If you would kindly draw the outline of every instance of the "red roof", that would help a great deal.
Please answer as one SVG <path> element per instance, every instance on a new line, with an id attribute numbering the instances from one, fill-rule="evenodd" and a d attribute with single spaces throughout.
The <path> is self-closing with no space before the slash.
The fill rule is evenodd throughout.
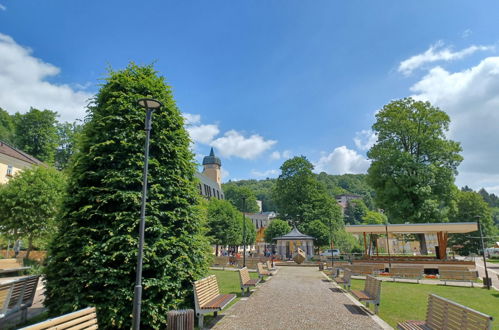
<path id="1" fill-rule="evenodd" d="M 13 158 L 35 165 L 40 165 L 44 163 L 34 157 L 24 152 L 13 147 L 2 141 L 0 141 L 0 154 L 4 154 Z"/>

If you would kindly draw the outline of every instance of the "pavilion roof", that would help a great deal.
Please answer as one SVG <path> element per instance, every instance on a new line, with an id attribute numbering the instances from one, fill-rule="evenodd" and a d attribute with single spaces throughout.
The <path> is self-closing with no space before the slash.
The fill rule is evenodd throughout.
<path id="1" fill-rule="evenodd" d="M 278 237 L 274 238 L 274 240 L 314 240 L 315 238 L 311 236 L 306 235 L 302 233 L 301 233 L 295 226 L 292 231 L 285 235 Z"/>
<path id="2" fill-rule="evenodd" d="M 408 234 L 445 232 L 450 233 L 464 233 L 473 232 L 478 230 L 478 226 L 476 222 L 461 222 L 459 223 L 429 223 L 407 224 L 388 224 L 386 227 L 384 224 L 370 225 L 349 225 L 345 226 L 345 230 L 350 233 L 386 233 L 386 228 L 389 233 L 404 233 Z"/>

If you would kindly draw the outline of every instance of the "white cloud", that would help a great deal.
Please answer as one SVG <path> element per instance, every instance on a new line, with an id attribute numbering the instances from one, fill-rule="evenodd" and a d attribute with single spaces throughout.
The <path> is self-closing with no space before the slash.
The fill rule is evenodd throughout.
<path id="1" fill-rule="evenodd" d="M 403 61 L 399 64 L 398 71 L 406 75 L 410 75 L 414 70 L 422 66 L 427 63 L 430 63 L 438 61 L 448 61 L 461 59 L 478 51 L 484 51 L 493 49 L 493 46 L 477 46 L 473 45 L 459 51 L 454 52 L 448 47 L 443 48 L 445 43 L 439 41 L 423 53 L 413 56 Z"/>
<path id="2" fill-rule="evenodd" d="M 234 130 L 230 130 L 224 134 L 224 136 L 216 139 L 211 142 L 211 145 L 217 148 L 219 153 L 223 156 L 226 157 L 236 156 L 245 159 L 253 159 L 257 157 L 262 153 L 272 147 L 277 141 L 271 140 L 266 140 L 259 135 L 255 134 L 249 137 L 245 137 L 240 133 Z"/>
<path id="3" fill-rule="evenodd" d="M 197 114 L 184 113 L 182 114 L 185 120 L 185 124 L 188 125 L 192 125 L 200 123 L 201 119 L 201 116 Z"/>
<path id="4" fill-rule="evenodd" d="M 271 153 L 270 158 L 273 160 L 278 160 L 282 158 L 283 159 L 287 159 L 291 158 L 291 151 L 287 150 L 280 152 L 279 151 L 275 151 Z"/>
<path id="5" fill-rule="evenodd" d="M 6 6 L 5 6 L 2 4 L 0 4 L 0 10 L 5 11 L 7 9 Z"/>
<path id="6" fill-rule="evenodd" d="M 341 146 L 336 148 L 330 153 L 321 157 L 315 165 L 315 172 L 325 172 L 329 174 L 338 174 L 353 173 L 351 174 L 365 173 L 369 167 L 370 161 L 365 158 L 354 150 L 349 149 L 345 146 Z"/>
<path id="7" fill-rule="evenodd" d="M 18 44 L 9 36 L 0 33 L 0 106 L 11 113 L 18 112 L 24 113 L 32 107 L 57 111 L 60 115 L 60 120 L 67 121 L 72 121 L 76 119 L 82 119 L 85 114 L 85 109 L 88 101 L 93 95 L 82 90 L 76 90 L 68 85 L 50 83 L 46 79 L 57 75 L 61 72 L 59 68 L 33 56 L 31 50 Z"/>
<path id="8" fill-rule="evenodd" d="M 206 144 L 210 144 L 213 140 L 215 136 L 219 134 L 219 130 L 218 126 L 213 124 L 203 125 L 191 126 L 186 128 L 191 138 L 194 142 Z"/>
<path id="9" fill-rule="evenodd" d="M 457 179 L 459 185 L 468 185 L 474 189 L 478 189 L 483 186 L 494 188 L 499 185 L 499 174 L 497 165 L 499 161 L 499 151 L 497 144 L 499 137 L 499 57 L 488 57 L 481 61 L 478 65 L 462 71 L 451 73 L 440 67 L 434 68 L 424 77 L 411 88 L 416 99 L 427 100 L 448 113 L 451 118 L 449 137 L 454 140 L 462 143 L 464 160 L 459 169 L 460 173 Z"/>
<path id="10" fill-rule="evenodd" d="M 376 142 L 377 140 L 377 135 L 371 130 L 363 130 L 359 132 L 356 132 L 356 135 L 354 139 L 354 142 L 358 150 L 365 151 L 369 150 Z"/>
<path id="11" fill-rule="evenodd" d="M 274 177 L 278 175 L 279 173 L 279 171 L 275 169 L 271 169 L 271 170 L 262 171 L 254 170 L 251 171 L 251 175 L 255 177 L 260 178 Z"/>

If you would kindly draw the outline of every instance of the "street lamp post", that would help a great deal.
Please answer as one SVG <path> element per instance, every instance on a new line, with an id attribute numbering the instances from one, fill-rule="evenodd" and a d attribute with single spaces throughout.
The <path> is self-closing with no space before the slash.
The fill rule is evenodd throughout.
<path id="1" fill-rule="evenodd" d="M 391 257 L 389 244 L 388 227 L 388 217 L 386 217 L 385 224 L 386 241 L 388 257 L 389 267 L 389 272 L 391 269 Z M 384 210 L 380 210 L 381 213 L 384 214 Z"/>
<path id="2" fill-rule="evenodd" d="M 145 211 L 147 196 L 147 179 L 149 155 L 149 148 L 151 125 L 152 114 L 155 109 L 159 109 L 162 105 L 159 101 L 148 98 L 142 98 L 137 101 L 138 104 L 146 109 L 146 116 L 145 127 L 146 137 L 144 149 L 143 187 L 142 188 L 141 213 L 139 229 L 139 240 L 136 273 L 136 281 L 134 289 L 133 311 L 132 316 L 132 330 L 140 330 L 141 297 L 142 293 L 142 284 L 141 286 L 142 276 L 143 250 L 144 242 L 145 218 Z"/>
<path id="3" fill-rule="evenodd" d="M 486 279 L 486 285 L 488 289 L 489 291 L 490 289 L 490 281 L 487 268 L 485 250 L 485 246 L 484 242 L 482 229 L 480 221 L 480 216 L 476 216 L 477 222 L 479 228 L 480 234 L 481 243 L 483 260 L 484 264 Z"/>
<path id="4" fill-rule="evenodd" d="M 246 267 L 246 262 L 245 264 L 246 258 L 246 237 L 245 212 L 245 204 L 246 198 L 244 197 L 242 198 L 243 206 L 242 204 L 243 209 L 243 213 L 242 211 L 243 217 L 243 267 Z"/>

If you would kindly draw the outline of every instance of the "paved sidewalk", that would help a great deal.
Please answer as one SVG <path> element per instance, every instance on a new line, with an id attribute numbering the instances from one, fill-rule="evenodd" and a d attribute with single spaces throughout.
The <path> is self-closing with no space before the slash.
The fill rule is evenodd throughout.
<path id="1" fill-rule="evenodd" d="M 346 295 L 332 285 L 316 268 L 302 267 L 280 267 L 278 274 L 258 288 L 248 299 L 242 300 L 224 313 L 213 329 L 296 329 L 383 329 L 375 321 L 358 306 L 353 303 Z"/>

